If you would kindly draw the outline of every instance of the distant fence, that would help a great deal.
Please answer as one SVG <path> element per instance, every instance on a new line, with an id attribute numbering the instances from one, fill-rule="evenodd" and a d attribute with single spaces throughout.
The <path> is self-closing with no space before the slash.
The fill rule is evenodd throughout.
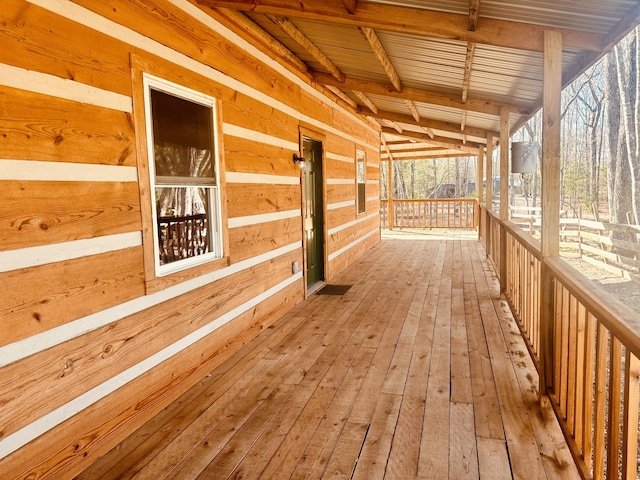
<path id="1" fill-rule="evenodd" d="M 413 199 L 393 200 L 392 216 L 394 228 L 475 228 L 478 224 L 477 203 L 476 199 L 459 198 L 457 199 Z M 389 226 L 389 200 L 381 200 L 381 224 L 384 228 Z"/>
<path id="2" fill-rule="evenodd" d="M 605 270 L 620 276 L 627 277 L 640 275 L 640 226 L 619 224 L 575 218 L 560 218 L 560 225 L 561 247 L 578 252 L 583 260 Z M 510 220 L 533 234 L 539 236 L 540 224 L 540 207 L 510 207 Z"/>
<path id="3" fill-rule="evenodd" d="M 543 381 L 540 391 L 548 396 L 583 478 L 635 479 L 637 474 L 639 427 L 640 324 L 636 313 L 604 292 L 558 257 L 542 258 L 539 241 L 523 233 L 520 225 L 499 219 L 495 213 L 481 206 L 479 233 L 488 255 L 496 266 L 504 293 L 528 346 Z M 604 235 L 584 236 L 585 222 L 581 220 L 578 238 L 600 241 Z M 612 241 L 610 246 L 627 247 L 631 245 Z M 589 226 L 597 228 L 606 225 L 593 221 Z"/>

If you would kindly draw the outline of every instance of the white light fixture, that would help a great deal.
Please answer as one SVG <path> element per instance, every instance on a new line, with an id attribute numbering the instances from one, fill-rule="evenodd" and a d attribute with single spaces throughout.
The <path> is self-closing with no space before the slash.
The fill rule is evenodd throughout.
<path id="1" fill-rule="evenodd" d="M 296 164 L 300 170 L 304 170 L 305 168 L 305 162 L 304 157 L 300 157 L 297 153 L 294 153 L 293 156 L 293 160 L 294 164 Z"/>

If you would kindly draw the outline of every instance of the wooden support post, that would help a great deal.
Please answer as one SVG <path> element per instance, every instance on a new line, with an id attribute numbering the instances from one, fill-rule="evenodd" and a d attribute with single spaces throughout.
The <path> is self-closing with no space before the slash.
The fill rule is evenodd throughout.
<path id="1" fill-rule="evenodd" d="M 505 107 L 501 107 L 500 112 L 500 210 L 499 215 L 502 222 L 508 221 L 509 216 L 509 133 L 510 128 L 509 117 L 509 109 Z M 501 223 L 499 243 L 500 250 L 499 259 L 499 276 L 501 292 L 505 292 L 507 281 L 507 238 L 505 225 Z"/>
<path id="2" fill-rule="evenodd" d="M 500 108 L 500 219 L 504 221 L 509 219 L 509 132 L 510 128 L 509 119 L 509 109 L 504 107 Z"/>
<path id="3" fill-rule="evenodd" d="M 388 186 L 387 184 L 388 200 L 387 204 L 388 206 L 388 226 L 389 230 L 393 230 L 393 218 L 394 214 L 393 197 L 393 160 L 390 154 L 388 160 Z"/>
<path id="4" fill-rule="evenodd" d="M 485 149 L 480 146 L 479 151 L 477 158 L 477 170 L 476 191 L 478 202 L 482 204 L 484 197 L 484 190 L 483 186 L 484 174 L 484 153 Z"/>
<path id="5" fill-rule="evenodd" d="M 559 256 L 560 171 L 561 105 L 562 70 L 562 34 L 555 31 L 545 31 L 544 44 L 543 113 L 542 151 L 542 207 L 541 230 L 542 235 L 541 246 L 542 260 L 540 306 L 541 324 L 540 367 L 540 393 L 542 403 L 548 403 L 547 392 L 553 387 L 554 309 L 554 287 L 552 275 L 546 265 L 546 258 Z"/>
<path id="6" fill-rule="evenodd" d="M 492 210 L 493 196 L 493 133 L 489 132 L 487 135 L 487 146 L 486 169 L 486 205 L 488 210 Z"/>

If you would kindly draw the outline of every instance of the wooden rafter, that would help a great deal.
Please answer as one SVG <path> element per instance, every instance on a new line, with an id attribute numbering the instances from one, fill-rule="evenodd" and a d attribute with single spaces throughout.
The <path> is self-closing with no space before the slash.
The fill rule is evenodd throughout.
<path id="1" fill-rule="evenodd" d="M 473 152 L 453 151 L 449 150 L 440 150 L 441 153 L 437 152 L 429 153 L 422 155 L 418 155 L 407 157 L 394 157 L 394 161 L 413 160 L 426 160 L 440 158 L 452 158 L 459 157 L 476 156 L 477 154 L 475 151 Z M 381 160 L 386 160 L 386 156 L 382 155 Z"/>
<path id="2" fill-rule="evenodd" d="M 466 151 L 476 154 L 480 144 L 469 142 L 464 146 L 461 141 L 445 137 L 436 137 L 432 139 L 427 135 L 405 130 L 400 136 L 411 139 L 417 139 L 424 143 L 435 146 L 440 146 L 445 148 Z M 387 127 L 382 127 L 382 132 L 387 134 L 396 135 L 400 135 L 394 130 Z"/>
<path id="3" fill-rule="evenodd" d="M 370 94 L 374 94 L 393 97 L 393 98 L 408 99 L 415 102 L 428 103 L 455 108 L 463 108 L 481 113 L 489 114 L 498 116 L 501 108 L 504 104 L 485 99 L 467 98 L 466 104 L 462 102 L 458 94 L 449 94 L 421 89 L 405 87 L 402 92 L 397 92 L 392 85 L 372 81 L 362 80 L 346 77 L 344 81 L 340 82 L 331 75 L 320 73 L 315 73 L 314 78 L 317 83 L 337 86 L 351 90 L 358 90 Z M 507 105 L 513 113 L 525 115 L 532 114 L 529 108 L 517 106 Z"/>
<path id="4" fill-rule="evenodd" d="M 435 138 L 435 135 L 431 128 L 427 127 L 422 127 L 423 130 L 431 139 Z"/>
<path id="5" fill-rule="evenodd" d="M 277 25 L 288 35 L 319 62 L 324 68 L 326 68 L 335 79 L 340 82 L 344 81 L 345 77 L 344 73 L 312 42 L 291 22 L 287 19 L 281 16 L 273 15 L 269 15 L 269 19 Z"/>
<path id="6" fill-rule="evenodd" d="M 460 130 L 461 132 L 465 132 L 467 117 L 467 110 L 462 110 L 461 115 L 461 119 Z"/>
<path id="7" fill-rule="evenodd" d="M 343 101 L 348 104 L 352 107 L 356 109 L 359 107 L 357 103 L 349 97 L 337 87 L 333 86 L 326 86 L 326 88 Z"/>
<path id="8" fill-rule="evenodd" d="M 357 0 L 342 0 L 342 2 L 344 6 L 348 13 L 353 15 L 355 13 L 357 6 Z"/>
<path id="9" fill-rule="evenodd" d="M 469 31 L 469 15 L 457 14 L 414 8 L 367 2 L 359 2 L 354 14 L 347 13 L 342 2 L 328 2 L 324 0 L 259 0 L 196 0 L 202 5 L 235 9 L 263 14 L 269 14 L 349 25 L 457 40 L 532 51 L 542 52 L 544 44 L 544 31 L 550 29 L 546 26 L 512 21 L 484 18 L 474 31 Z M 555 28 L 562 36 L 564 45 L 568 48 L 597 51 L 601 49 L 604 37 L 600 34 L 565 28 Z"/>
<path id="10" fill-rule="evenodd" d="M 383 123 L 389 126 L 385 128 L 388 128 L 395 130 L 396 133 L 402 134 L 405 130 L 399 125 L 396 122 L 384 119 Z"/>
<path id="11" fill-rule="evenodd" d="M 393 148 L 390 150 L 395 154 L 412 153 L 412 154 L 416 153 L 425 152 L 438 151 L 442 151 L 443 149 L 442 147 L 432 146 L 426 146 L 421 143 L 416 143 L 414 144 L 410 143 L 407 145 L 415 145 L 415 148 L 401 148 L 397 149 Z M 387 143 L 392 143 L 391 141 Z"/>
<path id="12" fill-rule="evenodd" d="M 441 131 L 458 134 L 462 133 L 469 136 L 485 138 L 488 130 L 466 126 L 464 130 L 461 131 L 459 125 L 455 123 L 421 118 L 419 122 L 415 122 L 411 116 L 388 111 L 379 111 L 376 118 L 381 119 L 387 119 L 406 124 L 419 126 Z M 497 136 L 498 132 L 491 132 Z"/>
<path id="13" fill-rule="evenodd" d="M 477 29 L 479 17 L 480 7 L 480 0 L 470 0 L 469 11 L 469 24 L 468 29 L 473 32 Z"/>
<path id="14" fill-rule="evenodd" d="M 468 43 L 467 47 L 463 79 L 462 90 L 462 102 L 465 103 L 468 97 L 468 91 L 469 87 L 474 56 L 476 45 L 475 43 Z"/>
<path id="15" fill-rule="evenodd" d="M 372 101 L 368 98 L 366 94 L 360 91 L 354 89 L 353 94 L 361 100 L 365 105 L 374 115 L 378 115 L 378 109 Z"/>
<path id="16" fill-rule="evenodd" d="M 267 47 L 267 52 L 271 55 L 277 55 L 297 70 L 310 77 L 310 69 L 304 62 L 287 48 L 245 15 L 238 11 L 229 9 L 219 9 L 218 13 L 237 28 L 259 42 L 256 42 Z"/>
<path id="17" fill-rule="evenodd" d="M 405 98 L 405 103 L 407 106 L 412 115 L 412 116 L 417 123 L 419 123 L 421 118 L 420 114 L 415 104 L 412 100 L 406 99 Z"/>
<path id="18" fill-rule="evenodd" d="M 384 48 L 375 32 L 372 28 L 364 27 L 360 27 L 359 29 L 369 44 L 392 84 L 398 92 L 404 90 L 398 74 L 395 68 L 392 64 Z"/>

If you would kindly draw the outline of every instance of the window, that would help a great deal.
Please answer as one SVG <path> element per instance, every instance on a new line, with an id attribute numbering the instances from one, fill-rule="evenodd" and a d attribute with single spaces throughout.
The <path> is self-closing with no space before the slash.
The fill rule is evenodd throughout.
<path id="1" fill-rule="evenodd" d="M 364 213 L 366 210 L 366 175 L 365 152 L 360 150 L 356 150 L 356 154 L 357 200 L 357 213 Z"/>
<path id="2" fill-rule="evenodd" d="M 218 161 L 215 134 L 216 130 L 215 99 L 157 78 L 144 75 L 144 89 L 152 205 L 154 224 L 154 248 L 156 267 L 156 275 L 160 276 L 222 257 L 222 243 Z"/>

